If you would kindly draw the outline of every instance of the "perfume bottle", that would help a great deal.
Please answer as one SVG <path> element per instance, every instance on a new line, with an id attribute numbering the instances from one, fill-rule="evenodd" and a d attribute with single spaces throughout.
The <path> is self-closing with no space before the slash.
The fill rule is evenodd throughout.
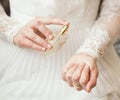
<path id="1" fill-rule="evenodd" d="M 51 53 L 56 54 L 57 51 L 60 50 L 61 47 L 66 43 L 67 39 L 67 32 L 69 28 L 69 24 L 65 25 L 64 25 L 62 29 L 61 28 L 60 32 L 57 33 L 53 33 L 54 37 L 54 39 L 49 41 L 48 42 L 52 44 L 53 48 L 51 50 L 47 50 L 47 51 L 43 53 L 43 55 L 47 55 Z"/>

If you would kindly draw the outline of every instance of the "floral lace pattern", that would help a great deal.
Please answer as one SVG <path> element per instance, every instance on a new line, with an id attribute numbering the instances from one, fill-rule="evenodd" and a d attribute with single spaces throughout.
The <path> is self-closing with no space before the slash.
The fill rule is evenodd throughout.
<path id="1" fill-rule="evenodd" d="M 103 0 L 103 2 L 101 8 L 100 16 L 99 17 L 93 26 L 90 32 L 89 36 L 85 41 L 81 47 L 77 50 L 77 53 L 81 53 L 82 52 L 87 53 L 92 56 L 96 58 L 96 59 L 102 56 L 108 47 L 109 48 L 113 43 L 113 42 L 120 31 L 120 1 L 118 0 Z"/>
<path id="2" fill-rule="evenodd" d="M 1 37 L 8 40 L 9 41 L 13 43 L 13 36 L 15 36 L 18 30 L 19 29 L 23 26 L 21 25 L 11 18 L 7 16 L 2 6 L 0 4 L 0 37 Z"/>

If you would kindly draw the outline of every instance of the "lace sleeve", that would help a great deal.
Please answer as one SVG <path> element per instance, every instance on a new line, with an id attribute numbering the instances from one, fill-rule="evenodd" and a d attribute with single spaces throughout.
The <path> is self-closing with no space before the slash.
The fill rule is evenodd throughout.
<path id="1" fill-rule="evenodd" d="M 21 24 L 17 22 L 13 19 L 7 16 L 1 4 L 0 5 L 0 37 L 4 38 L 2 39 L 7 39 L 8 41 L 13 43 L 13 37 L 16 35 L 17 31 L 24 25 L 21 25 Z"/>
<path id="2" fill-rule="evenodd" d="M 83 52 L 88 54 L 96 58 L 97 59 L 101 57 L 103 55 L 107 48 L 108 48 L 115 42 L 113 42 L 119 33 L 120 31 L 120 0 L 103 0 L 103 2 L 101 6 L 101 10 L 100 15 L 93 26 L 88 37 L 80 48 L 78 49 L 76 53 L 80 53 Z"/>

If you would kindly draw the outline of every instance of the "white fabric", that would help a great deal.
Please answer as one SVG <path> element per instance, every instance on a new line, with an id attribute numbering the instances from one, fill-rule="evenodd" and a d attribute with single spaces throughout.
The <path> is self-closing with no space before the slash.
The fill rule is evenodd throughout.
<path id="1" fill-rule="evenodd" d="M 61 77 L 61 73 L 64 66 L 67 61 L 79 48 L 79 47 L 84 49 L 84 42 L 88 36 L 93 39 L 90 35 L 92 31 L 91 30 L 95 21 L 98 14 L 98 9 L 100 4 L 100 0 L 88 0 L 90 1 L 84 0 L 45 0 L 10 0 L 11 8 L 11 17 L 21 24 L 21 25 L 27 22 L 32 18 L 36 16 L 52 16 L 61 17 L 69 20 L 71 24 L 70 29 L 67 34 L 69 34 L 67 43 L 54 55 L 44 56 L 38 52 L 34 50 L 19 48 L 13 45 L 9 44 L 1 39 L 0 42 L 0 46 L 1 50 L 0 55 L 0 99 L 3 100 L 61 100 L 110 100 L 106 98 L 112 95 L 111 100 L 116 99 L 114 100 L 120 100 L 120 82 L 119 78 L 120 74 L 120 60 L 117 55 L 113 47 L 111 46 L 106 54 L 98 61 L 99 75 L 97 85 L 90 94 L 83 91 L 78 92 L 74 89 L 70 88 L 66 83 L 62 81 Z M 100 44 L 96 50 L 95 48 L 95 57 L 98 58 L 100 52 L 98 52 L 99 47 L 103 48 L 111 42 L 105 42 L 112 39 L 106 34 L 110 33 L 105 30 L 103 33 L 100 31 L 101 34 L 105 34 L 106 37 L 105 40 L 102 40 L 100 35 Z M 102 11 L 103 15 L 110 14 L 107 7 L 111 5 L 111 0 L 105 0 L 103 7 L 106 7 Z M 10 30 L 4 30 L 5 26 L 2 24 L 0 24 L 3 27 L 3 31 L 0 31 L 0 35 L 7 37 Z M 115 0 L 112 6 L 116 6 L 116 4 L 119 4 L 119 1 Z M 9 20 L 7 26 L 14 28 L 17 24 L 15 26 L 10 24 L 9 25 Z M 52 27 L 52 31 L 55 31 L 57 29 L 54 27 Z M 92 50 L 92 46 L 89 46 L 89 42 L 87 46 Z M 4 23 L 5 19 L 1 20 L 1 22 Z M 100 17 L 102 19 L 102 13 Z M 93 41 L 90 41 L 90 45 Z M 117 5 L 117 10 L 119 7 Z M 14 21 L 11 20 L 10 23 Z M 99 38 L 99 34 L 97 37 Z M 88 51 L 85 53 L 89 53 Z M 94 53 L 90 53 L 91 55 Z M 99 22 L 98 25 L 99 27 Z M 96 52 L 97 49 L 97 54 Z"/>
<path id="2" fill-rule="evenodd" d="M 103 55 L 107 48 L 108 48 L 112 45 L 113 41 L 114 39 L 115 41 L 115 36 L 116 38 L 119 32 L 120 34 L 120 1 L 106 0 L 104 0 L 103 4 L 101 8 L 100 16 L 95 23 L 95 24 L 92 28 L 89 36 L 85 41 L 84 43 L 77 52 L 77 53 L 84 52 L 89 54 L 95 57 L 96 58 L 98 58 Z"/>
<path id="3" fill-rule="evenodd" d="M 8 17 L 5 13 L 5 12 L 2 7 L 0 3 L 0 37 L 1 37 L 8 40 L 9 42 L 13 43 L 13 38 L 17 33 L 20 28 L 24 26 L 13 19 Z"/>

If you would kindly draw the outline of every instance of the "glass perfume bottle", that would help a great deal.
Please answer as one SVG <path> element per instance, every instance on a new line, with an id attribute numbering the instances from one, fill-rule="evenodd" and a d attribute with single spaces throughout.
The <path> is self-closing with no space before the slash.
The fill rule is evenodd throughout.
<path id="1" fill-rule="evenodd" d="M 54 39 L 49 41 L 48 42 L 52 44 L 53 48 L 51 50 L 47 50 L 47 51 L 43 53 L 43 55 L 47 55 L 51 53 L 53 54 L 57 54 L 55 53 L 66 43 L 67 39 L 67 32 L 69 28 L 69 24 L 65 25 L 64 25 L 62 29 L 61 28 L 60 32 L 57 33 L 53 33 L 54 37 Z"/>

